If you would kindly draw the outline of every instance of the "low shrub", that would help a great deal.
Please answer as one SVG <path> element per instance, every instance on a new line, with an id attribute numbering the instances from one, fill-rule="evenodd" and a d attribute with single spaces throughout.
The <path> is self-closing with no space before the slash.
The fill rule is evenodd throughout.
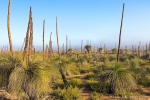
<path id="1" fill-rule="evenodd" d="M 110 56 L 109 59 L 109 61 L 116 61 L 117 58 L 114 56 Z"/>
<path id="2" fill-rule="evenodd" d="M 82 91 L 83 90 L 78 88 L 78 87 L 77 87 L 70 86 L 66 87 L 62 89 L 58 88 L 57 90 L 54 90 L 53 95 L 54 97 L 52 98 L 56 98 L 53 100 L 82 100 L 82 94 L 81 96 Z"/>
<path id="3" fill-rule="evenodd" d="M 90 100 L 101 100 L 100 97 L 101 95 L 100 94 L 96 92 L 92 92 L 90 95 Z"/>
<path id="4" fill-rule="evenodd" d="M 99 88 L 100 90 L 99 82 L 92 79 L 88 80 L 87 79 L 86 83 L 89 88 L 94 91 L 100 91 Z"/>
<path id="5" fill-rule="evenodd" d="M 136 57 L 136 55 L 132 54 L 130 55 L 129 55 L 128 59 L 129 57 L 129 60 L 137 58 Z"/>
<path id="6" fill-rule="evenodd" d="M 100 58 L 100 61 L 105 63 L 109 62 L 109 61 L 108 57 L 104 56 Z"/>
<path id="7" fill-rule="evenodd" d="M 147 77 L 143 77 L 139 79 L 138 82 L 139 84 L 143 86 L 148 87 L 150 86 L 150 79 L 147 78 Z"/>
<path id="8" fill-rule="evenodd" d="M 90 73 L 87 73 L 85 77 L 86 79 L 90 79 L 90 78 L 94 77 L 94 73 L 92 72 L 88 72 Z"/>
<path id="9" fill-rule="evenodd" d="M 106 94 L 104 93 L 109 93 L 109 83 L 108 82 L 93 80 L 95 79 L 91 79 L 86 81 L 87 87 L 89 87 L 89 89 L 91 89 L 93 91 L 102 93 Z"/>
<path id="10" fill-rule="evenodd" d="M 68 84 L 73 86 L 74 88 L 75 86 L 80 87 L 82 84 L 82 80 L 77 78 L 75 78 L 71 79 L 68 83 Z"/>
<path id="11" fill-rule="evenodd" d="M 90 70 L 90 66 L 86 66 L 88 65 L 84 66 L 79 66 L 80 73 L 88 73 Z"/>
<path id="12" fill-rule="evenodd" d="M 127 56 L 125 55 L 121 55 L 123 56 L 120 56 L 119 60 L 122 62 L 124 62 L 128 60 Z"/>

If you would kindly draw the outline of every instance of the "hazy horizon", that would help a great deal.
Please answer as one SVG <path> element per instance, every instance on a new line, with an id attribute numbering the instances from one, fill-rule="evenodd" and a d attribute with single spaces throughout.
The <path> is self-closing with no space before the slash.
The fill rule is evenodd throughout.
<path id="1" fill-rule="evenodd" d="M 118 40 L 121 20 L 122 8 L 123 3 L 125 3 L 124 16 L 122 31 L 121 48 L 123 48 L 127 45 L 129 49 L 133 45 L 138 45 L 140 40 L 143 47 L 150 42 L 149 38 L 150 28 L 149 29 L 150 23 L 150 1 L 148 0 L 141 1 L 141 0 L 112 0 L 113 1 L 107 0 L 69 0 L 71 1 L 64 0 L 60 1 L 52 0 L 37 0 L 39 1 L 31 0 L 12 0 L 11 9 L 11 17 L 10 19 L 12 40 L 13 46 L 16 50 L 22 46 L 24 39 L 26 35 L 27 27 L 29 16 L 29 10 L 30 6 L 32 7 L 33 19 L 33 33 L 34 37 L 33 42 L 35 47 L 42 47 L 42 42 L 43 20 L 47 21 L 46 22 L 45 27 L 45 46 L 49 41 L 51 31 L 52 33 L 53 48 L 56 48 L 57 44 L 56 37 L 56 15 L 58 19 L 58 28 L 59 40 L 60 48 L 62 48 L 63 42 L 65 46 L 66 40 L 66 35 L 68 36 L 68 40 L 71 40 L 71 44 L 73 48 L 77 47 L 80 48 L 82 39 L 85 46 L 87 40 L 91 41 L 91 45 L 96 47 L 103 43 L 108 48 L 112 48 L 118 45 Z M 0 23 L 0 48 L 4 45 L 9 45 L 7 29 L 7 20 L 8 0 L 1 0 L 0 7 L 0 16 L 1 14 Z"/>

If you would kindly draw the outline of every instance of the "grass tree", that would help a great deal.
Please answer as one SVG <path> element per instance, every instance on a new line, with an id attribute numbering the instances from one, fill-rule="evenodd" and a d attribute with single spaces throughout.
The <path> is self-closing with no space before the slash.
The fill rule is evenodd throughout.
<path id="1" fill-rule="evenodd" d="M 92 46 L 90 45 L 86 45 L 85 48 L 86 49 L 89 54 L 92 49 Z"/>
<path id="2" fill-rule="evenodd" d="M 31 100 L 35 100 L 44 98 L 44 93 L 49 93 L 51 90 L 50 77 L 51 79 L 50 69 L 47 69 L 50 67 L 45 67 L 45 65 L 43 65 L 42 61 L 38 61 L 37 59 L 35 60 L 30 61 L 28 65 L 26 66 L 22 64 L 21 64 L 14 69 L 11 73 L 9 78 L 8 91 L 15 96 L 20 100 L 27 100 L 27 99 Z"/>
<path id="3" fill-rule="evenodd" d="M 121 94 L 121 95 L 125 95 L 125 93 L 129 91 L 129 90 L 134 88 L 136 87 L 136 83 L 132 75 L 129 71 L 130 70 L 128 70 L 119 63 L 116 63 L 111 69 L 107 70 L 104 71 L 101 77 L 102 81 L 104 79 L 106 82 L 107 80 L 109 87 L 108 85 L 109 89 L 109 93 L 116 95 Z"/>
<path id="4" fill-rule="evenodd" d="M 99 47 L 101 48 L 98 48 L 98 52 L 102 53 L 103 49 L 104 48 Z"/>
<path id="5" fill-rule="evenodd" d="M 69 54 L 72 54 L 73 53 L 73 49 L 71 48 L 69 48 L 68 51 Z"/>
<path id="6" fill-rule="evenodd" d="M 20 56 L 22 55 L 17 55 L 17 54 L 13 56 L 9 54 L 3 53 L 2 55 L 1 53 L 0 60 L 0 68 L 1 72 L 0 70 L 1 79 L 2 79 L 0 83 L 0 85 L 6 87 L 7 88 L 10 81 L 9 82 L 9 77 L 11 73 L 14 69 L 15 67 L 20 66 L 21 62 L 19 56 Z"/>

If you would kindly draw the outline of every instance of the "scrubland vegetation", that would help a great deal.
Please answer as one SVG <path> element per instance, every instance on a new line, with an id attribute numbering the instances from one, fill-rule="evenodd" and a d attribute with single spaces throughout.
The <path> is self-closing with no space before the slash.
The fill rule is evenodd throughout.
<path id="1" fill-rule="evenodd" d="M 51 38 L 52 32 L 50 35 L 50 42 L 46 46 L 46 50 L 45 47 L 44 39 L 45 19 L 43 22 L 43 40 L 43 52 L 37 52 L 33 45 L 33 33 L 32 10 L 30 6 L 30 13 L 27 32 L 23 45 L 20 51 L 14 51 L 13 49 L 11 36 L 10 29 L 10 2 L 9 0 L 8 11 L 8 32 L 10 47 L 10 51 L 5 47 L 2 48 L 0 54 L 0 89 L 1 87 L 0 95 L 0 99 L 9 100 L 111 100 L 115 100 L 121 98 L 125 100 L 138 99 L 142 100 L 150 95 L 149 91 L 150 87 L 150 47 L 146 47 L 144 51 L 140 50 L 140 44 L 137 51 L 134 47 L 130 52 L 127 48 L 125 49 L 120 49 L 121 35 L 121 30 L 120 33 L 119 44 L 118 48 L 112 48 L 110 53 L 106 48 L 102 46 L 96 50 L 89 44 L 83 46 L 83 41 L 81 41 L 81 49 L 77 51 L 73 50 L 72 48 L 68 48 L 68 38 L 66 35 L 66 51 L 64 45 L 62 52 L 60 51 L 58 34 L 57 23 L 57 17 L 56 20 L 56 36 L 58 47 L 58 51 L 56 52 L 53 51 Z M 122 14 L 122 19 L 123 21 L 123 12 Z M 121 29 L 122 27 L 122 21 L 121 22 Z M 124 4 L 123 9 L 124 11 Z"/>
<path id="2" fill-rule="evenodd" d="M 0 57 L 0 83 L 1 89 L 6 89 L 7 92 L 10 93 L 13 98 L 17 98 L 21 100 L 29 100 L 27 99 L 34 100 L 49 100 L 82 100 L 87 97 L 93 100 L 99 100 L 104 97 L 108 97 L 108 100 L 110 99 L 110 95 L 122 97 L 125 96 L 148 96 L 149 92 L 145 92 L 144 89 L 148 90 L 150 85 L 150 65 L 149 58 L 143 56 L 147 54 L 142 54 L 140 58 L 130 52 L 126 54 L 121 54 L 120 61 L 118 64 L 116 61 L 116 54 L 111 53 L 102 53 L 98 52 L 94 53 L 81 54 L 80 53 L 78 59 L 76 54 L 61 54 L 60 62 L 59 63 L 58 55 L 54 54 L 50 59 L 45 52 L 46 57 L 43 63 L 42 53 L 36 53 L 28 64 L 22 60 L 22 52 L 14 52 L 14 56 L 12 57 L 9 52 L 3 52 Z"/>

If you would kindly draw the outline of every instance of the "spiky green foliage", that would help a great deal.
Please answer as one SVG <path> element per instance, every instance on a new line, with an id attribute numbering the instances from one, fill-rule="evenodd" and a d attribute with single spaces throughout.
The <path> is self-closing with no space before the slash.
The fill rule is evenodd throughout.
<path id="1" fill-rule="evenodd" d="M 107 70 L 105 70 L 101 77 L 102 81 L 104 79 L 105 82 L 106 80 L 109 84 L 110 89 L 109 87 L 109 89 L 110 93 L 115 94 L 122 94 L 122 95 L 124 94 L 131 89 L 136 87 L 136 83 L 131 73 L 119 63 L 115 63 L 113 67 L 111 69 Z"/>
<path id="2" fill-rule="evenodd" d="M 17 57 L 19 57 L 19 54 L 13 56 L 15 57 L 13 57 L 9 54 L 2 54 L 0 57 L 0 74 L 2 81 L 1 79 L 1 84 L 0 85 L 6 87 L 7 87 L 8 84 L 8 80 L 10 75 L 14 68 L 21 65 L 21 60 Z"/>
<path id="3" fill-rule="evenodd" d="M 78 87 L 82 85 L 82 80 L 77 78 L 73 78 L 69 81 L 69 85 L 72 85 L 73 87 L 77 86 Z"/>
<path id="4" fill-rule="evenodd" d="M 9 83 L 8 88 L 9 92 L 10 92 L 15 95 L 17 95 L 19 99 L 23 99 L 25 95 L 26 98 L 28 98 L 32 100 L 39 98 L 43 98 L 44 94 L 49 92 L 51 91 L 50 76 L 51 76 L 49 68 L 44 66 L 41 61 L 32 61 L 27 65 L 29 66 L 19 66 L 15 67 L 15 68 L 12 72 L 9 78 Z"/>
<path id="5" fill-rule="evenodd" d="M 145 76 L 147 73 L 146 69 L 143 67 L 141 67 L 139 62 L 141 62 L 137 59 L 131 59 L 130 62 L 129 70 L 136 80 L 137 79 L 142 77 L 146 77 Z"/>

